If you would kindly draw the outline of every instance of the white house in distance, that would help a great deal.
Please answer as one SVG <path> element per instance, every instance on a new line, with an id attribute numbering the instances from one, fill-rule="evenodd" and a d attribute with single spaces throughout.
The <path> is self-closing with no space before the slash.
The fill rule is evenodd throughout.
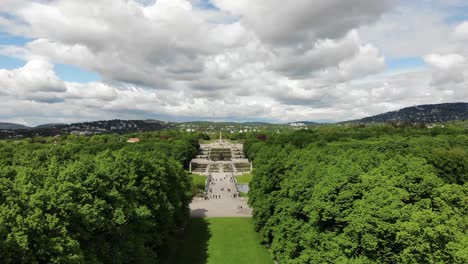
<path id="1" fill-rule="evenodd" d="M 307 125 L 303 123 L 291 123 L 290 126 L 295 127 L 304 127 Z"/>

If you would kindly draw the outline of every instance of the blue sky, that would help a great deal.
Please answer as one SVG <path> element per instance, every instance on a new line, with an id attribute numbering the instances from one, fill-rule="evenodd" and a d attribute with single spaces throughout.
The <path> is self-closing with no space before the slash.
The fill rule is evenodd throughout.
<path id="1" fill-rule="evenodd" d="M 211 10 L 218 10 L 218 9 L 211 1 L 207 0 L 200 0 L 196 2 L 196 6 L 199 8 Z"/>
<path id="2" fill-rule="evenodd" d="M 64 64 L 60 64 L 58 63 L 54 65 L 54 69 L 57 75 L 64 81 L 84 83 L 89 82 L 97 81 L 101 80 L 99 74 L 72 65 Z M 29 38 L 21 36 L 17 36 L 9 34 L 5 32 L 0 32 L 0 46 L 8 47 L 21 47 L 34 40 Z M 26 62 L 22 59 L 4 55 L 0 55 L 0 69 L 6 69 L 10 70 L 22 67 Z"/>
<path id="3" fill-rule="evenodd" d="M 58 64 L 58 63 L 54 65 L 54 69 L 57 75 L 64 81 L 84 83 L 89 82 L 97 81 L 101 80 L 99 74 L 72 65 L 64 64 Z M 33 40 L 31 39 L 20 36 L 14 36 L 5 32 L 0 32 L 0 46 L 10 46 L 22 47 L 29 42 Z M 0 69 L 6 69 L 10 70 L 22 67 L 26 63 L 24 60 L 10 56 L 0 55 Z"/>
<path id="4" fill-rule="evenodd" d="M 56 73 L 62 80 L 70 82 L 77 82 L 82 83 L 100 81 L 101 79 L 99 75 L 97 73 L 85 70 L 72 65 L 64 64 L 55 64 L 54 69 Z"/>
<path id="5" fill-rule="evenodd" d="M 403 58 L 391 59 L 391 58 L 386 60 L 387 70 L 388 71 L 392 72 L 397 71 L 414 70 L 418 70 L 422 69 L 426 67 L 426 65 L 422 58 L 418 57 L 412 57 L 408 58 Z"/>
<path id="6" fill-rule="evenodd" d="M 16 36 L 3 32 L 0 31 L 0 45 L 7 45 L 22 46 L 31 41 L 32 39 L 21 36 Z"/>

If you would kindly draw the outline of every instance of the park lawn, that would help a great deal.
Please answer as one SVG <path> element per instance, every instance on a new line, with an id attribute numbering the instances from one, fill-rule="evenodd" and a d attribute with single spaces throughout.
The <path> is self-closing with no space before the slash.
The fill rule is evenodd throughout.
<path id="1" fill-rule="evenodd" d="M 272 264 L 271 256 L 264 246 L 260 244 L 260 240 L 258 235 L 254 230 L 253 224 L 251 218 L 191 218 L 187 227 L 186 236 L 178 251 L 176 261 L 177 264 L 200 264 L 204 263 L 213 264 L 237 264 L 241 263 L 258 264 Z"/>
<path id="2" fill-rule="evenodd" d="M 242 184 L 249 184 L 252 180 L 252 174 L 244 174 L 240 176 L 237 176 L 237 183 Z"/>
<path id="3" fill-rule="evenodd" d="M 249 197 L 248 193 L 240 192 L 239 193 L 239 197 Z"/>
<path id="4" fill-rule="evenodd" d="M 206 176 L 202 176 L 197 174 L 193 174 L 191 175 L 192 177 L 192 181 L 193 185 L 200 185 L 204 186 L 205 184 L 206 178 L 207 178 Z"/>
<path id="5" fill-rule="evenodd" d="M 196 174 L 191 174 L 192 182 L 191 193 L 192 191 L 192 196 L 195 196 L 204 192 L 205 188 L 205 182 L 206 178 L 207 177 Z"/>

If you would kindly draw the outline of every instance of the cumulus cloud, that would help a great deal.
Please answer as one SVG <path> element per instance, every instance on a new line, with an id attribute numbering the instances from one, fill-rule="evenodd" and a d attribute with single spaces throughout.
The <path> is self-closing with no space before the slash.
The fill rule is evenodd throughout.
<path id="1" fill-rule="evenodd" d="M 292 76 L 300 77 L 325 67 L 331 67 L 354 55 L 359 49 L 360 44 L 356 33 L 348 34 L 354 27 L 374 21 L 385 11 L 389 9 L 394 1 L 387 0 L 383 1 L 355 0 L 344 3 L 340 1 L 296 1 L 292 3 L 280 3 L 276 1 L 257 1 L 253 4 L 245 1 L 213 1 L 220 9 L 219 13 L 228 12 L 238 19 L 229 23 L 213 23 L 210 19 L 210 14 L 214 11 L 199 10 L 187 0 L 160 0 L 153 3 L 142 5 L 137 2 L 120 0 L 116 1 L 102 0 L 83 4 L 77 1 L 59 0 L 52 3 L 33 2 L 28 5 L 22 5 L 14 12 L 19 22 L 15 27 L 9 27 L 13 31 L 23 32 L 35 40 L 27 45 L 32 54 L 45 56 L 58 62 L 72 64 L 98 72 L 105 78 L 113 80 L 150 85 L 159 88 L 172 88 L 172 83 L 163 81 L 169 79 L 197 79 L 207 71 L 206 67 L 213 66 L 206 62 L 214 56 L 248 52 L 253 44 L 267 50 L 262 56 L 277 61 L 263 60 L 266 64 L 274 64 L 277 70 Z M 277 48 L 268 46 L 279 42 L 288 44 Z M 262 57 L 256 57 L 254 60 L 261 61 Z M 283 42 L 280 38 L 288 38 Z"/>
<path id="2" fill-rule="evenodd" d="M 334 121 L 361 117 L 417 103 L 441 102 L 468 97 L 462 88 L 465 84 L 467 55 L 464 22 L 453 28 L 444 22 L 446 17 L 427 7 L 421 12 L 412 6 L 400 5 L 395 10 L 396 0 L 338 0 L 250 1 L 212 0 L 208 6 L 206 1 L 192 0 L 114 0 L 82 1 L 66 0 L 44 1 L 0 0 L 0 11 L 9 16 L 0 16 L 0 30 L 32 39 L 22 46 L 0 46 L 0 54 L 17 57 L 26 61 L 25 66 L 11 70 L 0 70 L 0 99 L 9 103 L 0 105 L 0 119 L 19 120 L 28 114 L 35 123 L 50 122 L 54 115 L 59 122 L 113 118 L 140 118 L 246 120 L 258 119 L 277 121 L 312 120 Z M 421 55 L 430 69 L 396 75 L 385 73 L 386 56 L 400 57 Z M 80 83 L 62 81 L 54 71 L 54 63 L 71 64 L 97 73 L 103 78 L 100 82 Z"/>
<path id="3" fill-rule="evenodd" d="M 432 67 L 432 73 L 433 85 L 438 86 L 442 86 L 446 84 L 452 84 L 463 83 L 465 80 L 465 76 L 467 72 L 467 67 L 466 58 L 458 54 L 447 54 L 443 55 L 437 54 L 430 54 L 425 57 L 425 62 Z"/>
<path id="4" fill-rule="evenodd" d="M 27 45 L 33 54 L 50 57 L 57 61 L 81 66 L 98 72 L 106 78 L 114 80 L 152 85 L 165 88 L 161 80 L 169 78 L 175 73 L 182 78 L 191 78 L 192 74 L 202 72 L 204 56 L 212 55 L 239 44 L 247 37 L 243 28 L 238 23 L 222 24 L 209 23 L 206 16 L 200 11 L 195 10 L 187 0 L 160 0 L 151 5 L 142 5 L 133 1 L 115 1 L 103 0 L 84 3 L 77 1 L 62 0 L 51 2 L 33 2 L 14 11 L 18 22 L 16 26 L 10 28 L 14 33 L 23 32 L 35 40 Z"/>
<path id="5" fill-rule="evenodd" d="M 442 8 L 433 0 L 414 0 L 412 1 L 406 1 L 402 4 L 398 5 L 392 12 L 388 12 L 381 17 L 376 23 L 363 25 L 358 30 L 364 41 L 371 42 L 388 57 L 396 58 L 419 57 L 436 52 L 449 52 L 453 47 L 454 43 L 451 41 L 452 27 L 446 22 L 449 18 L 446 12 L 441 12 Z"/>
<path id="6" fill-rule="evenodd" d="M 42 60 L 30 60 L 27 64 L 20 68 L 13 70 L 8 70 L 0 69 L 0 85 L 2 88 L 4 94 L 14 95 L 20 98 L 48 102 L 54 102 L 58 100 L 57 94 L 65 92 L 66 88 L 64 82 L 58 78 L 53 70 L 53 66 L 50 62 Z"/>
<path id="7" fill-rule="evenodd" d="M 261 39 L 272 44 L 281 45 L 302 45 L 305 41 L 313 44 L 316 40 L 330 38 L 337 38 L 341 37 L 351 30 L 361 25 L 369 23 L 375 20 L 383 13 L 389 10 L 396 2 L 392 0 L 383 0 L 379 1 L 367 0 L 350 0 L 346 1 L 334 0 L 325 1 L 315 0 L 299 0 L 288 2 L 277 0 L 262 0 L 256 1 L 240 0 L 236 1 L 224 0 L 213 0 L 214 4 L 221 9 L 229 12 L 234 15 L 239 16 L 241 21 L 254 31 Z"/>
<path id="8" fill-rule="evenodd" d="M 299 51 L 293 48 L 283 48 L 277 50 L 278 70 L 290 76 L 304 76 L 322 69 L 332 67 L 337 65 L 341 62 L 354 56 L 359 50 L 360 42 L 356 33 L 353 32 L 344 38 L 339 40 L 325 39 L 317 41 L 311 49 L 304 51 Z"/>
<path id="9" fill-rule="evenodd" d="M 459 40 L 468 40 L 468 21 L 465 21 L 457 26 L 454 31 L 455 38 L 456 38 Z"/>
<path id="10" fill-rule="evenodd" d="M 430 70 L 432 77 L 432 85 L 440 89 L 444 89 L 453 93 L 460 93 L 459 90 L 466 90 L 468 71 L 468 50 L 466 45 L 468 40 L 468 22 L 464 21 L 454 27 L 451 41 L 455 44 L 451 50 L 451 52 L 429 54 L 424 57 L 424 61 L 431 67 Z"/>
<path id="11" fill-rule="evenodd" d="M 455 67 L 459 66 L 465 62 L 465 58 L 462 56 L 458 54 L 449 54 L 445 55 L 435 54 L 430 54 L 425 57 L 425 61 L 432 66 L 443 70 L 448 70 Z"/>

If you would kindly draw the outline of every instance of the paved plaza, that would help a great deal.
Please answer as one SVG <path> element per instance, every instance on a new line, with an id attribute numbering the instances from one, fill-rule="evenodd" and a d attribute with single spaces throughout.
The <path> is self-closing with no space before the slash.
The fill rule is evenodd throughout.
<path id="1" fill-rule="evenodd" d="M 251 217 L 251 209 L 248 207 L 246 198 L 239 198 L 233 178 L 232 173 L 212 173 L 209 185 L 206 200 L 194 199 L 190 206 L 192 217 Z"/>
<path id="2" fill-rule="evenodd" d="M 250 167 L 250 163 L 240 154 L 242 150 L 242 144 L 232 144 L 228 141 L 219 140 L 210 144 L 204 144 L 201 148 L 201 155 L 192 161 L 194 167 L 201 168 L 200 164 L 207 164 L 198 173 L 207 177 L 207 184 L 204 198 L 195 197 L 190 205 L 191 213 L 191 217 L 251 217 L 252 211 L 247 204 L 247 198 L 243 198 L 239 197 L 239 193 L 236 186 L 236 175 L 242 175 L 242 172 L 238 172 L 236 168 L 240 164 L 244 164 L 244 167 Z M 212 150 L 222 149 L 228 149 L 233 155 L 223 155 L 221 161 L 213 157 Z"/>

